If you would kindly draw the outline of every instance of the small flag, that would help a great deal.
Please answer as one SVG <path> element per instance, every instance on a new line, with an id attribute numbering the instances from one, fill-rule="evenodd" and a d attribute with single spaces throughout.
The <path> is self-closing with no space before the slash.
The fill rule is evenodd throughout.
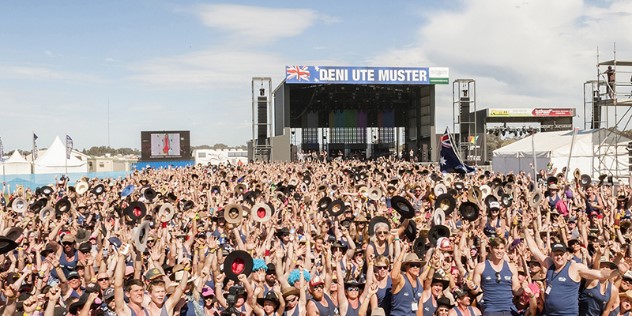
<path id="1" fill-rule="evenodd" d="M 468 142 L 471 144 L 477 144 L 478 136 L 469 136 L 468 138 Z"/>
<path id="2" fill-rule="evenodd" d="M 38 137 L 34 132 L 33 135 L 33 143 L 32 160 L 35 161 L 38 157 L 38 151 L 36 143 L 36 141 L 38 138 Z"/>
<path id="3" fill-rule="evenodd" d="M 0 161 L 1 161 L 5 160 L 3 159 L 4 157 L 4 153 L 3 146 L 1 138 L 0 139 Z"/>
<path id="4" fill-rule="evenodd" d="M 440 156 L 440 168 L 441 172 L 446 173 L 470 173 L 475 171 L 475 168 L 465 165 L 458 156 L 454 149 L 449 133 L 448 129 L 446 128 L 445 134 L 441 136 L 440 141 L 441 145 Z"/>
<path id="5" fill-rule="evenodd" d="M 73 142 L 72 138 L 68 135 L 66 135 L 66 158 L 69 159 L 70 159 L 72 150 L 73 148 Z"/>

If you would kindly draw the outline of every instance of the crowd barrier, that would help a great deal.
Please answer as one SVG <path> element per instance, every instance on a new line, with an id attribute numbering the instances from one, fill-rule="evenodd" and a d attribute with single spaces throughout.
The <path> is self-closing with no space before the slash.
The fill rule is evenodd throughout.
<path id="1" fill-rule="evenodd" d="M 2 179 L 3 183 L 9 184 L 12 191 L 19 185 L 34 190 L 38 187 L 53 185 L 63 174 L 23 174 L 21 175 L 4 175 Z M 70 180 L 69 185 L 74 185 L 76 181 L 84 177 L 104 179 L 109 178 L 123 178 L 133 171 L 121 171 L 119 172 L 101 172 L 79 173 L 75 173 L 67 174 Z"/>

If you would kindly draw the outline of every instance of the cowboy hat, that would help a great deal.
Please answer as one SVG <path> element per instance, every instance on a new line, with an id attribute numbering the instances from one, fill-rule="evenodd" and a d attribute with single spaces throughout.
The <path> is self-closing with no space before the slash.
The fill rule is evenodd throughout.
<path id="1" fill-rule="evenodd" d="M 439 196 L 443 194 L 447 193 L 448 190 L 446 186 L 442 183 L 437 183 L 439 184 L 436 184 L 433 191 L 434 191 L 435 196 Z"/>
<path id="2" fill-rule="evenodd" d="M 423 258 L 424 257 L 427 250 L 426 242 L 426 238 L 421 237 L 417 237 L 414 242 L 413 245 L 413 251 L 419 258 Z"/>
<path id="3" fill-rule="evenodd" d="M 234 280 L 232 281 L 238 282 L 238 275 L 243 274 L 249 276 L 252 271 L 254 263 L 253 259 L 249 253 L 245 251 L 241 250 L 235 250 L 227 255 L 224 261 L 223 267 L 223 271 L 227 279 Z"/>
<path id="4" fill-rule="evenodd" d="M 331 216 L 336 217 L 341 215 L 345 212 L 346 208 L 345 204 L 342 200 L 338 199 L 333 201 L 328 205 L 328 211 L 330 215 Z"/>
<path id="5" fill-rule="evenodd" d="M 409 220 L 407 225 L 405 229 L 404 230 L 404 234 L 406 238 L 410 241 L 414 241 L 417 237 L 417 230 L 415 221 Z"/>
<path id="6" fill-rule="evenodd" d="M 371 187 L 368 191 L 367 195 L 370 200 L 376 201 L 380 200 L 382 196 L 382 192 L 380 188 L 378 187 Z"/>
<path id="7" fill-rule="evenodd" d="M 434 225 L 428 232 L 428 241 L 429 241 L 431 245 L 436 245 L 437 240 L 442 237 L 449 237 L 450 235 L 450 230 L 447 226 L 441 225 Z"/>
<path id="8" fill-rule="evenodd" d="M 467 198 L 469 199 L 467 200 L 473 203 L 480 203 L 483 197 L 483 194 L 480 188 L 481 187 L 475 186 L 469 189 Z"/>
<path id="9" fill-rule="evenodd" d="M 45 207 L 39 211 L 39 217 L 42 222 L 43 222 L 47 221 L 52 213 L 56 211 L 55 210 L 53 207 L 49 206 Z"/>
<path id="10" fill-rule="evenodd" d="M 272 216 L 272 212 L 270 208 L 267 204 L 262 203 L 258 203 L 253 206 L 251 210 L 251 216 L 253 220 L 260 223 L 264 223 L 270 220 L 271 216 Z"/>
<path id="11" fill-rule="evenodd" d="M 492 193 L 492 190 L 490 186 L 488 185 L 481 185 L 479 188 L 481 192 L 482 196 L 483 199 Z"/>
<path id="12" fill-rule="evenodd" d="M 389 232 L 390 230 L 390 223 L 388 219 L 382 216 L 374 216 L 369 223 L 368 230 L 368 232 L 369 236 L 373 236 L 375 234 L 374 230 L 374 226 L 378 223 L 385 223 L 388 227 Z"/>
<path id="13" fill-rule="evenodd" d="M 541 203 L 542 199 L 542 195 L 541 193 L 536 191 L 529 196 L 529 204 L 531 208 L 537 208 L 540 203 Z"/>
<path id="14" fill-rule="evenodd" d="M 123 199 L 124 198 L 132 194 L 135 190 L 135 186 L 133 185 L 128 185 L 121 191 L 120 195 Z"/>
<path id="15" fill-rule="evenodd" d="M 39 190 L 46 196 L 48 196 L 52 194 L 53 193 L 53 189 L 49 186 L 44 186 Z"/>
<path id="16" fill-rule="evenodd" d="M 452 213 L 456 206 L 456 199 L 451 195 L 446 193 L 441 195 L 437 196 L 435 203 L 435 209 L 441 209 L 445 212 L 445 216 L 450 216 L 451 212 Z"/>
<path id="17" fill-rule="evenodd" d="M 103 184 L 99 184 L 95 186 L 91 189 L 91 192 L 96 195 L 100 195 L 104 193 L 105 191 L 105 186 Z"/>
<path id="18" fill-rule="evenodd" d="M 584 186 L 588 186 L 589 185 L 592 183 L 592 180 L 590 176 L 586 174 L 582 174 L 580 177 L 580 184 Z"/>
<path id="19" fill-rule="evenodd" d="M 415 215 L 415 211 L 412 205 L 406 198 L 399 196 L 395 196 L 391 198 L 391 204 L 393 209 L 403 217 L 401 218 L 413 218 Z"/>
<path id="20" fill-rule="evenodd" d="M 125 216 L 128 223 L 129 224 L 134 223 L 144 218 L 147 214 L 147 209 L 145 204 L 139 201 L 134 201 L 129 204 L 124 211 L 124 216 Z"/>
<path id="21" fill-rule="evenodd" d="M 224 207 L 224 218 L 227 223 L 235 224 L 239 224 L 241 222 L 243 214 L 243 210 L 241 205 L 233 203 L 229 204 Z"/>
<path id="22" fill-rule="evenodd" d="M 441 225 L 444 224 L 446 215 L 444 210 L 441 208 L 436 208 L 433 214 L 433 224 L 437 225 Z"/>
<path id="23" fill-rule="evenodd" d="M 65 213 L 69 211 L 70 211 L 72 204 L 68 199 L 67 197 L 64 197 L 55 204 L 55 209 L 56 213 Z"/>
<path id="24" fill-rule="evenodd" d="M 16 197 L 18 198 L 13 199 L 11 205 L 10 203 L 12 210 L 19 214 L 20 214 L 24 213 L 27 209 L 29 205 L 25 199 L 20 197 Z"/>
<path id="25" fill-rule="evenodd" d="M 276 295 L 273 291 L 269 291 L 264 297 L 257 298 L 257 300 L 256 300 L 258 305 L 263 306 L 265 301 L 269 301 L 273 303 L 275 307 L 275 309 L 279 307 L 280 303 L 280 302 Z"/>
<path id="26" fill-rule="evenodd" d="M 144 253 L 146 249 L 146 246 L 149 235 L 150 229 L 151 229 L 150 224 L 148 221 L 144 221 L 140 226 L 134 229 L 133 233 L 133 237 L 134 245 L 137 250 L 142 253 Z"/>
<path id="27" fill-rule="evenodd" d="M 479 218 L 480 211 L 479 206 L 475 203 L 470 202 L 468 201 L 469 202 L 464 202 L 460 205 L 459 209 L 459 213 L 460 213 L 462 218 L 469 221 L 474 221 Z"/>
<path id="28" fill-rule="evenodd" d="M 145 199 L 151 202 L 157 195 L 157 192 L 151 188 L 147 188 L 143 190 L 143 195 Z"/>
<path id="29" fill-rule="evenodd" d="M 173 217 L 175 214 L 175 208 L 172 204 L 168 203 L 164 203 L 166 204 L 161 205 L 159 209 L 159 213 L 163 214 L 163 216 L 161 220 L 163 220 L 166 222 L 170 221 Z"/>

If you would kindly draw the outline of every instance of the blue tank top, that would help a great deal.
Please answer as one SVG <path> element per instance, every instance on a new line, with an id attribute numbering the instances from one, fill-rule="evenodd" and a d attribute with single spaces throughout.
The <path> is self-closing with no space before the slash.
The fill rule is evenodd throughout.
<path id="1" fill-rule="evenodd" d="M 392 298 L 392 280 L 390 276 L 391 275 L 387 276 L 387 282 L 385 287 L 383 288 L 378 288 L 378 290 L 376 294 L 377 295 L 378 303 L 378 307 L 380 307 L 384 309 L 386 315 L 389 315 L 390 313 Z"/>
<path id="2" fill-rule="evenodd" d="M 468 306 L 467 310 L 468 308 L 469 315 L 474 316 L 475 314 L 473 308 L 470 306 Z M 456 312 L 457 316 L 463 316 L 463 315 L 459 309 L 457 308 L 459 307 L 455 307 L 452 309 Z"/>
<path id="3" fill-rule="evenodd" d="M 63 254 L 63 251 L 59 259 L 59 264 L 63 271 L 66 277 L 71 271 L 75 271 L 78 261 L 78 250 L 74 250 L 74 258 L 72 261 L 68 261 L 64 252 Z"/>
<path id="4" fill-rule="evenodd" d="M 573 255 L 572 260 L 576 262 L 577 263 L 583 263 L 581 258 L 575 255 Z"/>
<path id="5" fill-rule="evenodd" d="M 555 209 L 557 203 L 560 199 L 556 192 L 555 199 L 552 199 L 551 196 L 547 197 L 548 202 L 551 211 Z"/>
<path id="6" fill-rule="evenodd" d="M 312 300 L 315 304 L 319 312 L 319 316 L 329 316 L 338 315 L 339 313 L 337 308 L 334 304 L 332 300 L 325 293 L 323 297 L 329 306 L 324 307 L 319 301 L 312 299 Z"/>
<path id="7" fill-rule="evenodd" d="M 360 305 L 361 307 L 361 303 L 359 303 L 357 308 L 353 308 L 349 303 L 347 310 L 346 316 L 358 316 Z"/>
<path id="8" fill-rule="evenodd" d="M 593 202 L 596 206 L 598 203 L 598 198 L 595 194 L 595 198 L 592 201 L 587 198 L 586 201 L 586 211 L 589 215 L 592 211 L 595 211 L 599 213 L 599 210 L 593 208 Z"/>
<path id="9" fill-rule="evenodd" d="M 496 228 L 500 228 L 501 226 L 500 222 L 500 218 L 499 216 L 496 220 L 496 222 L 495 226 L 490 225 L 490 223 L 491 219 L 487 221 L 484 228 L 484 232 L 486 236 L 491 237 L 496 236 Z"/>
<path id="10" fill-rule="evenodd" d="M 485 303 L 485 312 L 507 312 L 516 311 L 513 303 L 512 282 L 513 275 L 507 262 L 503 260 L 502 269 L 498 272 L 493 268 L 489 260 L 486 260 L 484 269 L 481 276 L 481 287 L 483 291 L 483 300 Z"/>
<path id="11" fill-rule="evenodd" d="M 285 311 L 283 312 L 283 316 L 299 316 L 300 310 L 299 311 L 299 307 L 298 305 L 294 308 L 294 312 L 290 315 Z"/>
<path id="12" fill-rule="evenodd" d="M 553 263 L 548 269 L 546 274 L 547 286 L 550 287 L 550 291 L 548 295 L 546 295 L 544 308 L 546 316 L 567 315 L 578 315 L 579 313 L 578 302 L 580 283 L 572 280 L 569 274 L 569 270 L 571 263 L 567 262 L 560 272 L 555 273 L 555 266 Z"/>
<path id="13" fill-rule="evenodd" d="M 609 316 L 619 316 L 620 310 L 620 306 L 617 306 L 614 310 L 610 312 Z M 622 315 L 625 316 L 629 316 L 630 312 L 626 312 L 626 313 Z"/>
<path id="14" fill-rule="evenodd" d="M 133 308 L 132 310 L 132 308 L 128 306 L 131 312 L 131 316 L 137 316 L 137 315 L 134 310 Z M 147 310 L 148 309 L 143 308 L 144 315 L 146 316 L 150 316 Z"/>
<path id="15" fill-rule="evenodd" d="M 376 256 L 380 255 L 382 256 L 389 257 L 389 247 L 388 243 L 386 243 L 384 251 L 382 253 L 378 253 L 378 250 L 374 242 L 372 240 L 369 244 L 373 249 L 375 257 Z"/>
<path id="16" fill-rule="evenodd" d="M 591 289 L 584 288 L 579 295 L 579 311 L 580 315 L 602 315 L 610 298 L 611 294 L 611 282 L 607 282 L 605 293 L 606 294 L 602 294 L 600 290 L 600 285 L 599 283 Z"/>
<path id="17" fill-rule="evenodd" d="M 413 303 L 418 304 L 419 300 L 421 297 L 423 291 L 423 287 L 418 278 L 416 280 L 416 287 L 414 288 L 406 276 L 404 275 L 405 282 L 403 288 L 399 292 L 392 295 L 391 316 L 409 316 L 415 312 L 412 309 Z"/>
<path id="18" fill-rule="evenodd" d="M 423 302 L 423 306 L 422 306 L 424 311 L 423 314 L 426 315 L 434 315 L 436 311 L 437 307 L 435 303 L 435 300 L 433 295 L 431 294 L 427 300 Z"/>

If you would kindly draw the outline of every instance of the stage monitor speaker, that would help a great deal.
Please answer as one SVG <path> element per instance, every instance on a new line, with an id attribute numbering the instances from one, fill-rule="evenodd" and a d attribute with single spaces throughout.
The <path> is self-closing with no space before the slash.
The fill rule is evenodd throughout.
<path id="1" fill-rule="evenodd" d="M 601 124 L 601 107 L 599 103 L 600 103 L 601 99 L 598 94 L 597 94 L 593 96 L 592 116 L 591 127 L 593 129 L 599 129 Z"/>
<path id="2" fill-rule="evenodd" d="M 460 126 L 460 137 L 462 142 L 466 142 L 468 136 L 470 132 L 470 97 L 460 97 L 459 111 L 460 119 L 459 118 Z"/>

